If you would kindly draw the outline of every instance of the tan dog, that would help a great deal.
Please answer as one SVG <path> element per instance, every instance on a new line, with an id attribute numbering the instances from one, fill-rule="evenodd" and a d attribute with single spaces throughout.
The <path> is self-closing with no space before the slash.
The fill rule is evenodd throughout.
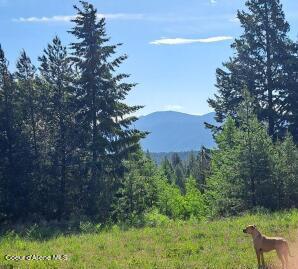
<path id="1" fill-rule="evenodd" d="M 244 233 L 251 234 L 253 239 L 253 242 L 257 257 L 259 269 L 260 268 L 265 268 L 264 258 L 263 253 L 266 252 L 273 251 L 271 250 L 276 250 L 278 256 L 282 263 L 282 267 L 283 269 L 287 269 L 288 267 L 288 256 L 292 257 L 290 253 L 287 241 L 283 238 L 279 237 L 268 237 L 264 235 L 261 234 L 258 230 L 255 225 L 248 225 L 243 231 Z M 260 258 L 262 261 L 262 267 L 261 267 L 260 262 Z"/>

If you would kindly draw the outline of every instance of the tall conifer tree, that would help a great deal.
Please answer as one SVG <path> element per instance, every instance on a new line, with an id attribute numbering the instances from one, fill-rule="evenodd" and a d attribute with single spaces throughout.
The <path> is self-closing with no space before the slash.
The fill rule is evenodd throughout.
<path id="1" fill-rule="evenodd" d="M 31 63 L 31 59 L 28 56 L 24 50 L 21 53 L 20 57 L 17 62 L 17 70 L 15 74 L 16 79 L 17 79 L 20 97 L 22 100 L 22 111 L 24 123 L 30 138 L 32 142 L 32 146 L 35 158 L 39 157 L 38 156 L 37 127 L 37 123 L 38 119 L 37 114 L 38 109 L 37 94 L 36 88 L 34 87 L 36 70 L 35 66 Z"/>
<path id="2" fill-rule="evenodd" d="M 76 139 L 76 134 L 74 131 L 74 110 L 73 106 L 74 102 L 74 89 L 73 85 L 74 75 L 74 70 L 72 69 L 70 60 L 68 56 L 66 47 L 63 46 L 59 38 L 55 37 L 45 50 L 43 55 L 39 57 L 41 78 L 45 91 L 47 92 L 46 97 L 47 103 L 44 117 L 46 122 L 46 128 L 49 134 L 49 143 L 52 149 L 49 153 L 52 175 L 55 179 L 55 184 L 56 188 L 51 191 L 57 195 L 57 214 L 58 218 L 62 218 L 66 213 L 65 204 L 67 196 L 67 186 L 70 175 L 71 164 L 73 160 L 74 146 L 74 142 Z"/>
<path id="3" fill-rule="evenodd" d="M 246 87 L 255 100 L 254 106 L 259 120 L 266 122 L 268 125 L 268 132 L 271 137 L 275 137 L 279 135 L 283 135 L 287 123 L 284 115 L 286 111 L 283 100 L 288 95 L 289 85 L 285 83 L 287 75 L 286 71 L 289 60 L 295 53 L 296 49 L 293 43 L 288 37 L 289 25 L 286 21 L 282 6 L 279 0 L 249 0 L 245 3 L 249 11 L 238 11 L 238 17 L 244 32 L 232 45 L 235 50 L 235 54 L 228 62 L 224 63 L 224 69 L 217 69 L 216 73 L 217 77 L 217 84 L 218 92 L 213 99 L 209 99 L 209 105 L 216 110 L 216 120 L 221 123 L 228 116 L 235 118 L 238 105 L 243 100 L 242 89 Z"/>
<path id="4" fill-rule="evenodd" d="M 293 137 L 295 143 L 298 144 L 298 51 L 296 54 L 288 59 L 288 65 L 286 71 L 288 76 L 282 81 L 287 89 L 287 93 L 284 97 L 283 106 L 286 112 L 284 115 L 284 119 L 286 120 L 288 127 L 289 131 Z M 297 49 L 298 48 L 298 44 L 296 44 Z"/>
<path id="5" fill-rule="evenodd" d="M 100 19 L 97 18 L 97 10 L 90 4 L 81 0 L 82 8 L 75 6 L 77 13 L 77 17 L 72 21 L 76 24 L 70 32 L 76 37 L 78 41 L 70 45 L 73 51 L 73 58 L 80 73 L 80 77 L 77 86 L 77 123 L 82 127 L 81 137 L 82 141 L 85 145 L 82 149 L 88 173 L 90 177 L 87 183 L 87 214 L 94 216 L 98 212 L 99 204 L 101 209 L 101 215 L 104 215 L 103 208 L 108 208 L 111 200 L 111 194 L 115 192 L 118 184 L 111 179 L 123 175 L 124 167 L 121 161 L 128 156 L 130 152 L 135 151 L 138 147 L 139 139 L 144 136 L 144 133 L 129 128 L 132 122 L 137 118 L 129 115 L 138 110 L 140 106 L 129 107 L 123 101 L 128 93 L 134 85 L 122 81 L 129 76 L 125 74 L 114 74 L 117 68 L 126 58 L 126 56 L 121 56 L 111 60 L 111 56 L 115 54 L 117 45 L 110 45 L 106 43 L 110 40 L 106 35 L 104 18 Z M 109 181 L 107 181 L 107 175 L 109 175 Z"/>
<path id="6" fill-rule="evenodd" d="M 30 206 L 29 201 L 30 197 L 32 164 L 31 162 L 32 158 L 30 148 L 27 142 L 27 138 L 21 128 L 22 126 L 22 119 L 20 109 L 20 101 L 12 75 L 8 69 L 8 62 L 5 57 L 4 52 L 0 45 L 0 221 L 16 220 L 27 216 L 26 210 L 30 210 Z"/>

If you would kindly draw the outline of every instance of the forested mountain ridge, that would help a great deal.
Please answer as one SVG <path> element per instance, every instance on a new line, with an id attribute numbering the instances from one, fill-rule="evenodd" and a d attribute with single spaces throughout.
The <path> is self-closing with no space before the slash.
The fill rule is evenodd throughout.
<path id="1" fill-rule="evenodd" d="M 141 145 L 144 151 L 148 150 L 151 152 L 177 152 L 199 150 L 201 146 L 204 146 L 210 148 L 215 145 L 211 131 L 205 128 L 204 122 L 215 123 L 214 117 L 215 113 L 212 112 L 201 116 L 172 111 L 162 111 L 158 112 L 155 112 L 145 116 L 140 117 L 134 124 L 137 129 L 150 132 L 145 139 L 141 140 Z"/>

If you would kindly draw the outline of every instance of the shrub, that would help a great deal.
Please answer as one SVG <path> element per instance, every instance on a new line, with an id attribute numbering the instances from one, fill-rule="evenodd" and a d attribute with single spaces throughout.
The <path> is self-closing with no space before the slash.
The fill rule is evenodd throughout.
<path id="1" fill-rule="evenodd" d="M 155 227 L 166 225 L 170 223 L 170 218 L 160 213 L 157 208 L 155 208 L 145 214 L 144 219 L 144 223 L 146 226 Z"/>

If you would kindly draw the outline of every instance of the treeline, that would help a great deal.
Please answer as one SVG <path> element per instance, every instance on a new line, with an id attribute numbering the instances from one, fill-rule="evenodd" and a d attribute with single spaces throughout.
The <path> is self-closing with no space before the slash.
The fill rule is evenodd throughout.
<path id="1" fill-rule="evenodd" d="M 76 41 L 66 48 L 56 36 L 39 58 L 39 68 L 34 67 L 26 52 L 22 52 L 17 62 L 16 71 L 11 74 L 4 53 L 0 48 L 0 222 L 52 220 L 87 219 L 102 223 L 120 222 L 132 225 L 154 224 L 169 219 L 203 218 L 236 214 L 248 210 L 263 208 L 270 210 L 286 209 L 298 206 L 298 45 L 288 38 L 289 26 L 285 19 L 279 0 L 247 0 L 248 11 L 238 11 L 238 17 L 245 32 L 231 45 L 235 52 L 224 67 L 216 71 L 218 93 L 208 103 L 216 110 L 216 120 L 220 123 L 219 127 L 206 124 L 212 129 L 217 146 L 214 150 L 203 148 L 197 153 L 191 154 L 185 162 L 177 153 L 166 159 L 158 166 L 139 148 L 139 140 L 147 134 L 131 128 L 131 123 L 137 119 L 132 114 L 141 107 L 125 105 L 125 96 L 136 84 L 125 82 L 129 75 L 117 73 L 117 68 L 127 56 L 114 57 L 118 45 L 109 45 L 105 30 L 105 19 L 97 19 L 97 11 L 92 5 L 81 1 L 82 8 L 74 6 L 78 14 L 73 21 L 75 25 L 70 31 Z"/>
<path id="2" fill-rule="evenodd" d="M 154 160 L 156 164 L 160 165 L 165 159 L 165 158 L 170 159 L 171 159 L 173 154 L 177 153 L 179 158 L 183 161 L 186 161 L 189 157 L 192 154 L 196 155 L 198 152 L 198 150 L 193 150 L 191 151 L 173 152 L 153 152 L 147 151 L 146 153 L 150 158 Z"/>
<path id="3" fill-rule="evenodd" d="M 218 145 L 216 149 L 210 150 L 203 148 L 196 154 L 190 154 L 186 161 L 182 161 L 177 154 L 173 154 L 171 158 L 167 158 L 158 166 L 147 156 L 143 153 L 128 162 L 130 168 L 124 179 L 122 188 L 120 190 L 115 212 L 118 220 L 125 223 L 136 225 L 155 225 L 173 219 L 185 219 L 194 218 L 198 220 L 213 217 L 234 215 L 253 210 L 271 211 L 294 208 L 298 206 L 298 149 L 293 140 L 292 136 L 288 133 L 282 141 L 273 141 L 268 132 L 267 126 L 260 122 L 253 110 L 253 100 L 246 91 L 244 95 L 244 101 L 240 103 L 237 113 L 237 121 L 231 117 L 227 118 L 220 131 L 216 132 L 215 139 Z"/>
<path id="4" fill-rule="evenodd" d="M 234 52 L 233 56 L 220 68 L 216 72 L 217 82 L 216 86 L 218 90 L 214 97 L 208 100 L 209 104 L 216 112 L 216 119 L 219 125 L 215 126 L 206 123 L 207 127 L 212 129 L 217 145 L 216 149 L 200 151 L 199 156 L 192 155 L 188 161 L 182 162 L 175 153 L 171 159 L 165 159 L 159 168 L 154 169 L 154 176 L 133 174 L 130 178 L 137 177 L 133 182 L 141 182 L 147 178 L 149 185 L 144 184 L 141 190 L 146 190 L 145 185 L 154 187 L 148 193 L 152 194 L 146 210 L 130 210 L 126 208 L 127 212 L 143 212 L 144 218 L 159 218 L 158 214 L 172 218 L 188 218 L 192 216 L 198 218 L 239 214 L 244 211 L 261 209 L 270 210 L 277 210 L 298 207 L 298 78 L 298 44 L 290 39 L 288 35 L 290 28 L 287 22 L 279 0 L 248 0 L 246 4 L 247 10 L 239 11 L 237 16 L 243 29 L 243 34 L 231 45 Z M 150 208 L 156 208 L 152 212 Z"/>
<path id="5" fill-rule="evenodd" d="M 74 26 L 69 32 L 75 40 L 68 48 L 62 44 L 59 38 L 55 37 L 38 59 L 39 63 L 38 69 L 34 66 L 26 52 L 22 51 L 16 65 L 16 72 L 10 73 L 3 49 L 0 46 L 0 222 L 51 219 L 66 219 L 72 216 L 83 216 L 103 222 L 109 217 L 114 197 L 119 188 L 126 169 L 122 161 L 139 149 L 139 140 L 146 134 L 129 127 L 136 118 L 130 114 L 138 110 L 141 106 L 129 106 L 124 103 L 125 96 L 136 85 L 126 82 L 128 75 L 117 72 L 118 66 L 125 60 L 126 56 L 114 56 L 118 45 L 110 45 L 105 30 L 105 19 L 97 19 L 97 11 L 91 4 L 81 1 L 81 7 L 74 6 L 78 14 L 73 20 Z"/>
<path id="6" fill-rule="evenodd" d="M 268 134 L 267 126 L 259 122 L 256 115 L 252 109 L 253 100 L 247 96 L 241 104 L 237 114 L 238 123 L 233 118 L 228 117 L 221 132 L 216 135 L 216 141 L 219 149 L 213 151 L 211 165 L 211 174 L 207 181 L 208 193 L 208 200 L 211 215 L 224 215 L 237 214 L 241 212 L 258 208 L 264 208 L 270 210 L 276 210 L 294 208 L 298 206 L 298 149 L 293 140 L 293 137 L 288 133 L 282 141 L 273 142 L 271 137 Z"/>
<path id="7" fill-rule="evenodd" d="M 171 160 L 165 158 L 161 165 L 157 166 L 149 156 L 141 152 L 132 156 L 132 159 L 126 162 L 130 170 L 125 176 L 116 201 L 114 213 L 118 221 L 131 225 L 155 225 L 161 222 L 171 219 L 188 219 L 192 217 L 200 219 L 208 216 L 208 209 L 204 192 L 206 189 L 206 179 L 210 169 L 210 161 L 209 150 L 203 149 L 197 155 L 191 154 L 187 161 L 182 161 L 176 153 L 172 155 Z"/>
<path id="8" fill-rule="evenodd" d="M 263 207 L 271 209 L 298 207 L 297 194 L 298 175 L 297 171 L 298 161 L 297 151 L 298 131 L 298 44 L 289 38 L 290 27 L 286 19 L 279 0 L 247 0 L 246 5 L 247 10 L 238 12 L 237 17 L 243 29 L 242 35 L 233 42 L 232 47 L 234 55 L 216 71 L 217 82 L 216 86 L 218 90 L 213 99 L 208 100 L 209 104 L 216 112 L 216 121 L 224 124 L 221 129 L 208 125 L 214 131 L 218 148 L 212 155 L 211 174 L 209 179 L 210 189 L 214 191 L 214 197 L 213 210 L 217 210 L 219 214 L 238 212 L 256 207 Z"/>

